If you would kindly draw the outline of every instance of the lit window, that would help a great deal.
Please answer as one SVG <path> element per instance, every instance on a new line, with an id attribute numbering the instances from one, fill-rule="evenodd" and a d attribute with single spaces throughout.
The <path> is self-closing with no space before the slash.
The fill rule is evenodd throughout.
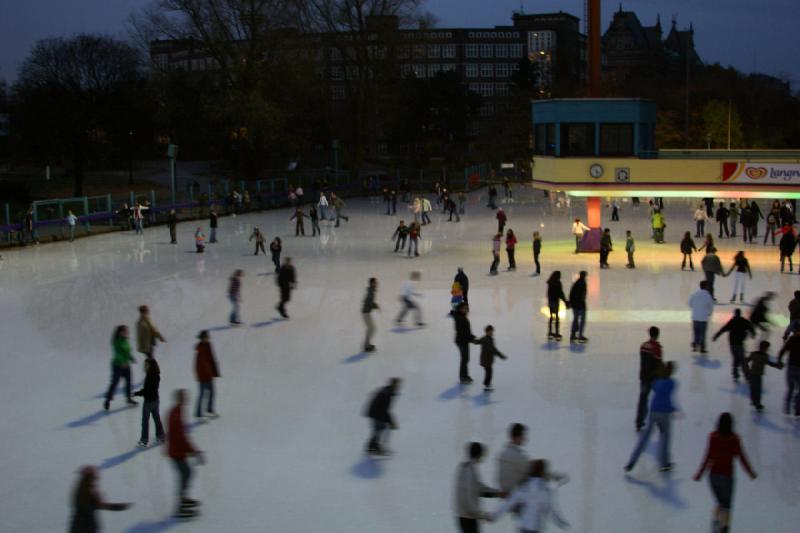
<path id="1" fill-rule="evenodd" d="M 489 58 L 493 57 L 493 45 L 491 44 L 481 44 L 480 47 L 480 56 L 483 58 Z"/>
<path id="2" fill-rule="evenodd" d="M 508 45 L 506 44 L 499 44 L 495 45 L 495 57 L 500 58 L 504 58 L 508 57 Z"/>
<path id="3" fill-rule="evenodd" d="M 480 76 L 483 78 L 489 78 L 493 77 L 493 65 L 491 64 L 481 64 L 480 67 Z"/>
<path id="4" fill-rule="evenodd" d="M 445 58 L 455 58 L 456 56 L 456 46 L 452 44 L 447 44 L 449 45 L 444 45 L 442 48 L 442 57 Z"/>
<path id="5" fill-rule="evenodd" d="M 479 49 L 477 44 L 466 44 L 465 54 L 467 58 L 477 58 Z"/>
<path id="6" fill-rule="evenodd" d="M 478 77 L 478 65 L 473 63 L 470 63 L 466 65 L 466 77 L 469 78 L 474 78 Z"/>

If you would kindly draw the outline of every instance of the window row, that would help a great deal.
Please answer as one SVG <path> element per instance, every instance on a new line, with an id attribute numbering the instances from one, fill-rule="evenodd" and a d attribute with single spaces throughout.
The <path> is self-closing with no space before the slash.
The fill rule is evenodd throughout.
<path id="1" fill-rule="evenodd" d="M 513 43 L 511 44 L 469 44 L 465 45 L 465 56 L 468 58 L 490 58 L 494 57 L 501 58 L 518 58 L 522 57 L 524 52 L 522 43 Z"/>
<path id="2" fill-rule="evenodd" d="M 471 83 L 467 86 L 469 90 L 483 97 L 491 97 L 495 96 L 500 97 L 504 97 L 509 96 L 510 93 L 509 84 L 505 83 Z"/>
<path id="3" fill-rule="evenodd" d="M 408 64 L 401 65 L 401 72 L 404 76 L 412 73 L 419 79 L 434 77 L 441 72 L 456 72 L 456 64 L 451 63 L 449 64 L 414 64 L 416 65 Z"/>
<path id="4" fill-rule="evenodd" d="M 471 38 L 519 38 L 519 32 L 500 32 L 492 31 L 490 32 L 468 32 L 468 37 Z"/>
<path id="5" fill-rule="evenodd" d="M 510 63 L 486 64 L 469 63 L 465 65 L 465 76 L 468 78 L 475 78 L 479 77 L 484 78 L 490 78 L 494 77 L 503 78 L 510 77 L 514 71 L 519 70 L 519 65 Z"/>

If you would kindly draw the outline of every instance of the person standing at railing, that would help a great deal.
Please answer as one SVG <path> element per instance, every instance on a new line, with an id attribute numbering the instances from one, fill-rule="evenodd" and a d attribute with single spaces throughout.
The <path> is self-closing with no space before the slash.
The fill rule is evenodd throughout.
<path id="1" fill-rule="evenodd" d="M 77 221 L 77 218 L 70 209 L 66 218 L 69 229 L 70 238 L 70 242 L 74 242 L 74 234 Z"/>
<path id="2" fill-rule="evenodd" d="M 142 214 L 143 206 L 138 202 L 133 208 L 133 217 L 135 228 L 135 234 L 143 234 L 143 212 Z"/>

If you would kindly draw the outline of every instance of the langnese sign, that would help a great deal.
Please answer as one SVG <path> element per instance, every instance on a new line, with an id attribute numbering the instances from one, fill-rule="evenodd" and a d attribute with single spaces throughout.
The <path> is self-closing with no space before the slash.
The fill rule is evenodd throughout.
<path id="1" fill-rule="evenodd" d="M 724 183 L 734 184 L 785 185 L 800 185 L 800 164 L 787 164 L 744 162 L 722 162 L 722 179 Z"/>

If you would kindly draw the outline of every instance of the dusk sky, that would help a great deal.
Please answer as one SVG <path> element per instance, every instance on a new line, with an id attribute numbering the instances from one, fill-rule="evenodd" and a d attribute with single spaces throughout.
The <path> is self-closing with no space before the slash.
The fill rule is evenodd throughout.
<path id="1" fill-rule="evenodd" d="M 800 0 L 668 0 L 631 0 L 623 3 L 623 9 L 635 11 L 644 25 L 653 25 L 659 12 L 665 33 L 669 30 L 673 15 L 677 17 L 679 29 L 687 27 L 690 21 L 694 24 L 698 52 L 705 62 L 731 65 L 748 72 L 754 70 L 792 80 L 795 90 L 800 86 L 800 61 L 796 58 L 800 48 Z M 0 0 L 0 78 L 11 82 L 16 76 L 17 69 L 36 40 L 54 36 L 67 36 L 80 32 L 99 32 L 122 38 L 126 37 L 126 19 L 131 11 L 146 4 L 148 0 Z M 510 23 L 511 13 L 522 5 L 526 13 L 564 11 L 572 13 L 582 18 L 583 0 L 428 0 L 425 9 L 435 14 L 441 27 L 488 27 Z M 604 1 L 602 27 L 604 32 L 620 2 Z"/>

